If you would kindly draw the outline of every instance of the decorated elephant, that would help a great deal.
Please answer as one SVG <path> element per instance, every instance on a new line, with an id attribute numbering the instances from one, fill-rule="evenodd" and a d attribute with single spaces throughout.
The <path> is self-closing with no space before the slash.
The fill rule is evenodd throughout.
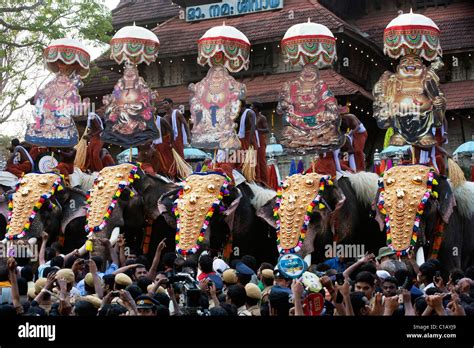
<path id="1" fill-rule="evenodd" d="M 381 229 L 385 231 L 387 243 L 401 258 L 410 250 L 415 248 L 419 264 L 426 258 L 438 258 L 441 263 L 443 272 L 447 272 L 454 268 L 465 268 L 473 264 L 474 228 L 472 224 L 474 188 L 472 184 L 466 182 L 453 189 L 452 185 L 446 177 L 438 175 L 431 167 L 420 165 L 396 166 L 385 172 L 379 183 L 379 188 L 377 199 L 376 217 Z"/>
<path id="2" fill-rule="evenodd" d="M 62 178 L 56 174 L 27 174 L 20 179 L 16 190 L 9 191 L 5 196 L 9 198 L 0 203 L 0 226 L 2 231 L 6 232 L 4 241 L 2 241 L 11 255 L 18 257 L 21 255 L 15 255 L 15 245 L 27 243 L 33 247 L 39 241 L 41 233 L 45 230 L 49 235 L 48 244 L 58 240 L 60 235 L 69 236 L 74 235 L 77 231 L 76 227 L 84 224 L 86 212 L 85 210 L 86 200 L 85 194 L 79 190 L 63 186 Z"/>
<path id="3" fill-rule="evenodd" d="M 182 184 L 182 189 L 164 195 L 158 204 L 160 213 L 175 232 L 165 237 L 176 240 L 176 251 L 189 258 L 200 254 L 203 250 L 207 250 L 214 256 L 220 255 L 232 259 L 246 254 L 250 254 L 256 257 L 258 261 L 276 261 L 277 257 L 274 233 L 268 229 L 267 225 L 256 216 L 256 211 L 265 203 L 276 195 L 275 191 L 263 188 L 255 184 L 246 182 L 242 175 L 234 171 L 234 182 L 230 183 L 230 179 L 219 173 L 195 173 L 188 177 Z M 269 243 L 273 244 L 274 248 L 268 248 Z"/>
<path id="4" fill-rule="evenodd" d="M 356 174 L 347 174 L 334 182 L 329 176 L 313 173 L 292 175 L 285 180 L 276 198 L 271 200 L 260 209 L 256 214 L 277 230 L 280 253 L 296 253 L 305 258 L 309 264 L 320 262 L 327 258 L 335 256 L 345 256 L 337 254 L 337 245 L 350 244 L 361 247 L 353 252 L 376 252 L 384 243 L 384 236 L 379 230 L 377 224 L 374 219 L 370 217 L 373 199 L 377 192 L 377 184 L 378 176 L 372 173 L 361 172 Z"/>
<path id="5" fill-rule="evenodd" d="M 92 254 L 104 256 L 104 246 L 96 240 L 100 238 L 109 238 L 113 245 L 119 234 L 124 233 L 128 246 L 134 248 L 141 248 L 143 239 L 143 231 L 147 221 L 155 221 L 159 216 L 157 203 L 160 197 L 167 192 L 175 190 L 178 186 L 166 178 L 159 176 L 152 176 L 144 173 L 138 165 L 127 163 L 106 167 L 100 171 L 87 198 L 89 205 L 85 223 L 82 227 L 83 238 L 74 240 L 74 244 L 68 247 L 73 248 L 81 247 L 88 237 L 93 243 Z"/>

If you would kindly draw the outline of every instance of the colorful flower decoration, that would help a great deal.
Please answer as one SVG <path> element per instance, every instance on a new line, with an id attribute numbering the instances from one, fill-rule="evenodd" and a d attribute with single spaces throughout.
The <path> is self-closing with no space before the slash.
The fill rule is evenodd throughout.
<path id="1" fill-rule="evenodd" d="M 414 14 L 411 10 L 410 13 L 400 15 L 394 19 L 389 23 L 384 31 L 384 53 L 390 57 L 395 59 L 410 54 L 418 55 L 429 61 L 434 60 L 438 55 L 442 57 L 442 51 L 439 39 L 440 35 L 440 31 L 437 25 L 429 18 L 420 14 Z"/>
<path id="2" fill-rule="evenodd" d="M 244 34 L 235 28 L 224 25 L 211 28 L 204 34 L 198 42 L 198 55 L 197 62 L 202 66 L 209 65 L 210 67 L 217 66 L 225 66 L 231 72 L 237 72 L 243 69 L 248 69 L 249 65 L 250 47 L 250 42 Z"/>
<path id="3" fill-rule="evenodd" d="M 52 197 L 57 191 L 63 190 L 62 181 L 61 177 L 59 176 L 54 182 L 50 192 L 42 195 L 39 200 L 34 206 L 27 221 L 24 226 L 21 233 L 15 235 L 9 234 L 10 228 L 10 223 L 12 218 L 13 204 L 13 195 L 10 195 L 8 205 L 8 210 L 9 212 L 7 222 L 5 238 L 9 240 L 17 240 L 25 237 L 30 228 L 31 224 L 36 216 L 37 212 L 40 210 L 44 203 L 46 201 Z M 23 176 L 19 181 L 16 186 L 15 193 L 19 190 L 21 184 L 24 179 Z M 50 207 L 54 206 L 51 202 Z"/>
<path id="4" fill-rule="evenodd" d="M 216 213 L 222 213 L 226 209 L 222 201 L 224 196 L 228 196 L 230 193 L 228 187 L 232 179 L 226 175 L 217 172 L 197 173 L 196 172 L 191 175 L 201 175 L 216 174 L 220 175 L 225 176 L 224 182 L 215 200 L 212 205 L 207 212 L 196 243 L 195 246 L 187 250 L 179 249 L 180 235 L 180 215 L 178 207 L 178 202 L 182 197 L 184 192 L 184 188 L 186 185 L 186 181 L 182 181 L 182 187 L 179 193 L 178 199 L 175 200 L 173 208 L 174 215 L 176 219 L 177 225 L 176 234 L 175 236 L 176 250 L 179 254 L 184 256 L 194 254 L 199 250 L 204 241 L 205 237 L 205 233 L 210 223 L 210 221 L 217 209 L 219 209 Z"/>
<path id="5" fill-rule="evenodd" d="M 88 234 L 91 233 L 96 233 L 102 231 L 106 227 L 114 209 L 116 207 L 118 198 L 120 197 L 124 189 L 132 184 L 137 179 L 141 179 L 137 172 L 140 166 L 139 164 L 133 166 L 132 170 L 129 173 L 128 179 L 123 181 L 119 182 L 117 190 L 113 196 L 110 204 L 106 212 L 100 225 L 96 226 L 89 226 L 89 217 L 91 200 L 90 199 L 90 192 L 87 193 L 86 198 L 87 206 L 86 221 L 85 230 Z M 97 184 L 97 178 L 94 182 L 94 186 Z M 130 195 L 131 197 L 135 194 L 131 191 Z"/>
<path id="6" fill-rule="evenodd" d="M 294 248 L 288 249 L 283 249 L 280 245 L 280 221 L 279 210 L 282 199 L 282 189 L 281 185 L 278 189 L 276 197 L 276 202 L 275 206 L 273 210 L 273 215 L 277 226 L 276 230 L 277 236 L 277 244 L 278 250 L 280 254 L 296 253 L 301 250 L 310 221 L 315 207 L 320 210 L 322 210 L 326 208 L 325 204 L 321 202 L 322 196 L 324 192 L 326 186 L 333 186 L 333 181 L 331 180 L 331 176 L 327 175 L 328 176 L 323 176 L 320 180 L 318 193 L 311 203 L 307 206 L 303 224 L 301 228 L 299 239 L 297 244 Z"/>
<path id="7" fill-rule="evenodd" d="M 297 24 L 289 28 L 284 37 L 281 43 L 282 51 L 285 61 L 295 65 L 303 65 L 310 64 L 318 66 L 320 68 L 330 66 L 336 59 L 336 40 L 332 33 L 325 25 L 309 22 Z"/>
<path id="8" fill-rule="evenodd" d="M 426 190 L 419 204 L 418 204 L 412 231 L 412 236 L 410 245 L 407 249 L 401 250 L 396 250 L 392 243 L 390 221 L 390 217 L 385 208 L 384 193 L 385 191 L 383 177 L 379 178 L 379 196 L 377 205 L 381 214 L 385 216 L 386 238 L 387 244 L 392 250 L 396 252 L 397 256 L 406 256 L 410 250 L 414 248 L 416 244 L 420 227 L 420 222 L 424 212 L 425 205 L 431 197 L 437 199 L 439 194 L 433 190 L 433 186 L 439 185 L 437 181 L 434 177 L 434 170 L 432 169 L 427 174 L 428 178 L 426 184 Z"/>
<path id="9" fill-rule="evenodd" d="M 110 43 L 111 49 L 110 58 L 115 60 L 119 64 L 126 62 L 130 64 L 137 65 L 144 63 L 148 65 L 156 60 L 160 44 L 158 37 L 151 31 L 145 28 L 137 26 L 127 26 L 122 28 L 115 34 Z"/>

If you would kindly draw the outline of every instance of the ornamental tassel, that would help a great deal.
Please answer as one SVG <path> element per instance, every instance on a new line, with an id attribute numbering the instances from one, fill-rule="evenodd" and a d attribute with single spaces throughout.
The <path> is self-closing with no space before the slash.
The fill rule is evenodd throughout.
<path id="1" fill-rule="evenodd" d="M 454 188 L 456 188 L 463 184 L 466 180 L 464 174 L 462 170 L 459 166 L 453 159 L 449 158 L 448 159 L 448 175 Z"/>
<path id="2" fill-rule="evenodd" d="M 174 161 L 173 165 L 175 165 L 178 176 L 185 178 L 192 174 L 192 167 L 177 153 L 175 149 L 172 149 L 172 153 L 173 155 Z"/>

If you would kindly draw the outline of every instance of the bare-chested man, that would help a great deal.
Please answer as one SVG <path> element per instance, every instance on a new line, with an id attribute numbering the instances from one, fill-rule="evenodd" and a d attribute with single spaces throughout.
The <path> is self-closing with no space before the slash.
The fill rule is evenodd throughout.
<path id="1" fill-rule="evenodd" d="M 184 159 L 184 145 L 190 143 L 191 139 L 191 136 L 187 121 L 179 110 L 173 108 L 173 101 L 169 98 L 165 98 L 162 103 L 162 106 L 165 112 L 163 118 L 172 127 L 173 133 L 173 137 L 174 147 L 177 153 Z"/>
<path id="2" fill-rule="evenodd" d="M 366 167 L 365 160 L 365 156 L 364 151 L 365 143 L 368 137 L 367 131 L 362 123 L 355 115 L 348 113 L 342 113 L 342 125 L 347 129 L 347 134 L 352 140 L 352 145 L 355 163 L 355 168 L 357 172 L 364 171 Z"/>
<path id="3" fill-rule="evenodd" d="M 261 113 L 263 106 L 260 102 L 254 102 L 252 105 L 252 109 L 256 115 L 256 126 L 258 138 L 257 162 L 256 175 L 257 181 L 265 185 L 268 185 L 268 171 L 266 157 L 266 134 L 269 133 L 268 124 L 266 116 Z"/>

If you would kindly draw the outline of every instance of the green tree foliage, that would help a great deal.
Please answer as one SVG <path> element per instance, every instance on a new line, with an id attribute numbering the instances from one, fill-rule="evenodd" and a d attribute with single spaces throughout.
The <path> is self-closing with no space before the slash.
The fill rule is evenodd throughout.
<path id="1" fill-rule="evenodd" d="M 108 35 L 112 30 L 110 11 L 102 1 L 82 0 L 0 0 L 0 124 L 7 120 L 17 110 L 23 107 L 28 101 L 25 95 L 27 89 L 30 95 L 32 85 L 39 86 L 47 76 L 40 76 L 43 70 L 41 66 L 43 49 L 53 40 L 65 37 L 91 41 L 95 46 L 111 41 Z"/>

